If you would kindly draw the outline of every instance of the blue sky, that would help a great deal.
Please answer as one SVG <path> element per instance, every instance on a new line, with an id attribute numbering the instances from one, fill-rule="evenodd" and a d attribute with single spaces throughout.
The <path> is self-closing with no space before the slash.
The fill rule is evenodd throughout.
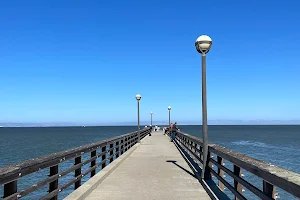
<path id="1" fill-rule="evenodd" d="M 144 1 L 100 1 L 96 0 L 84 1 L 44 1 L 34 0 L 20 1 L 0 1 L 0 122 L 32 122 L 36 123 L 57 122 L 91 123 L 134 122 L 137 114 L 135 96 L 138 92 L 142 95 L 141 106 L 141 121 L 150 120 L 150 111 L 154 112 L 153 121 L 167 121 L 168 117 L 167 107 L 172 105 L 172 120 L 201 122 L 201 59 L 194 46 L 195 39 L 202 34 L 208 34 L 213 40 L 213 46 L 207 57 L 208 120 L 300 120 L 300 72 L 299 57 L 300 31 L 299 24 L 300 14 L 298 10 L 300 2 L 296 0 L 278 1 L 216 1 L 166 1 L 162 0 Z"/>

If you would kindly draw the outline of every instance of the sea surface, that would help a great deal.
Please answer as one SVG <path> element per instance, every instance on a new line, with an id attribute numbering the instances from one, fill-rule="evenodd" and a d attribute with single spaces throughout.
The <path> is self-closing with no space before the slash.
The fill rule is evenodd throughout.
<path id="1" fill-rule="evenodd" d="M 56 127 L 34 128 L 0 128 L 0 166 L 11 164 L 72 148 L 131 132 L 137 129 L 133 126 L 104 126 L 100 127 Z M 209 126 L 209 142 L 218 144 L 227 148 L 267 162 L 300 174 L 300 126 L 294 125 L 289 125 L 285 126 L 281 125 L 222 125 Z M 19 182 L 19 189 L 23 189 L 47 177 L 49 173 L 47 169 L 39 171 L 35 176 L 28 175 L 25 180 L 23 177 Z M 201 126 L 178 126 L 182 131 L 198 137 L 202 137 Z M 36 192 L 26 196 L 23 199 L 33 200 L 38 199 L 47 193 L 48 186 L 40 189 Z M 262 180 L 243 170 L 246 179 L 260 188 L 262 188 Z M 289 200 L 297 199 L 278 189 L 277 190 L 280 199 Z M 60 194 L 59 199 L 64 199 L 73 189 L 73 185 Z M 60 186 L 72 179 L 75 173 L 71 173 L 59 182 Z M 258 199 L 245 188 L 245 194 L 248 199 L 254 200 Z M 232 164 L 226 162 L 226 167 L 232 169 Z M 3 185 L 0 188 L 0 196 L 3 196 Z M 74 162 L 71 160 L 64 165 L 69 164 L 69 168 Z M 228 188 L 225 192 L 232 197 Z M 225 179 L 232 182 L 228 175 Z M 82 184 L 88 179 L 84 177 Z M 60 170 L 64 169 L 61 166 Z"/>

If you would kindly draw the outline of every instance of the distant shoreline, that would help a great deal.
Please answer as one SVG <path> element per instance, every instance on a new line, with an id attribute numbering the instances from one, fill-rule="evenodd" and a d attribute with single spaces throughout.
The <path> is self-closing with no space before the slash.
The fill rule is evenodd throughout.
<path id="1" fill-rule="evenodd" d="M 25 126 L 27 125 L 21 126 L 7 126 L 3 125 L 5 126 L 0 126 L 0 128 L 58 128 L 79 127 L 83 128 L 96 127 L 133 127 L 138 125 L 84 125 L 58 125 L 40 126 L 29 126 L 31 125 Z M 207 124 L 210 126 L 300 126 L 300 122 L 299 124 Z M 201 124 L 177 124 L 180 126 L 201 126 Z M 167 124 L 163 125 L 159 125 L 158 123 L 158 126 L 163 127 L 168 126 Z M 142 128 L 150 125 L 141 125 L 141 129 Z"/>

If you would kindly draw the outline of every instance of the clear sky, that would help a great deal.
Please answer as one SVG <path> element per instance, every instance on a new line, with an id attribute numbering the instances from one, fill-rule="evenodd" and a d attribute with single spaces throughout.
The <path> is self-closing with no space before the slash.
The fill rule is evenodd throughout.
<path id="1" fill-rule="evenodd" d="M 201 124 L 201 56 L 195 51 L 194 42 L 200 34 L 208 34 L 213 40 L 213 46 L 207 57 L 208 119 L 216 120 L 300 120 L 300 23 L 299 0 L 276 1 L 266 0 L 239 1 L 235 0 L 224 1 L 218 0 L 203 1 L 195 0 L 184 1 L 158 0 L 147 1 L 129 0 L 104 1 L 94 0 L 84 1 L 72 0 L 32 0 L 22 1 L 0 1 L 0 122 L 32 122 L 36 123 L 55 122 L 95 123 L 124 122 L 136 121 L 137 112 L 135 94 L 142 94 L 141 107 L 141 121 L 150 120 L 150 111 L 154 112 L 153 117 L 155 121 L 168 120 L 167 106 L 172 106 L 172 119 L 178 121 L 197 121 Z"/>

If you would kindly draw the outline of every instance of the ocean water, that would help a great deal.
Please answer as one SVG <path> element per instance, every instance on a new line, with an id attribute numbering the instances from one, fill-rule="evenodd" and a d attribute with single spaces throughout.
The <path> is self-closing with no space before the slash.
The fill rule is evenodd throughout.
<path id="1" fill-rule="evenodd" d="M 300 158 L 300 146 L 300 125 L 294 125 L 243 125 L 235 126 L 229 125 L 225 125 L 209 126 L 208 132 L 209 138 L 209 142 L 221 145 L 227 148 L 247 155 L 254 158 L 259 159 L 264 161 L 295 172 L 300 174 Z M 201 126 L 183 126 L 179 128 L 184 132 L 199 137 L 202 135 Z M 259 178 L 246 171 L 242 171 L 246 180 L 261 189 L 262 189 L 262 180 Z M 279 188 L 275 188 L 281 200 L 294 200 L 298 199 Z M 244 194 L 247 199 L 256 200 L 258 198 L 245 188 Z M 225 160 L 225 166 L 233 171 L 233 164 Z M 233 185 L 233 179 L 228 175 L 225 179 Z M 226 194 L 233 199 L 233 196 L 230 191 L 225 189 Z M 214 159 L 216 159 L 216 155 L 214 155 Z M 214 169 L 217 170 L 216 166 Z"/>
<path id="2" fill-rule="evenodd" d="M 137 129 L 133 126 L 116 126 L 112 127 L 109 126 L 105 127 L 62 127 L 40 128 L 0 128 L 0 166 L 19 162 L 28 159 L 34 158 L 83 145 L 134 131 Z M 300 126 L 293 125 L 283 126 L 279 125 L 242 126 L 222 126 L 216 125 L 214 126 L 209 126 L 209 141 L 258 159 L 260 159 L 278 166 L 295 172 L 300 174 L 300 142 Z M 48 173 L 48 169 L 39 171 L 35 176 L 29 175 L 19 181 L 19 189 L 23 189 L 47 177 Z M 201 126 L 178 126 L 182 131 L 198 137 L 202 137 Z M 48 187 L 48 185 L 25 197 L 21 199 L 37 199 L 47 193 Z M 262 188 L 262 180 L 244 171 L 245 178 L 251 183 Z M 296 198 L 289 195 L 280 189 L 276 189 L 281 199 L 292 200 Z M 58 182 L 60 186 L 72 179 L 75 173 L 71 173 Z M 73 191 L 73 185 L 60 194 L 59 199 L 62 199 Z M 60 171 L 73 165 L 73 160 L 65 162 L 60 168 Z M 258 199 L 245 189 L 245 196 L 249 199 Z M 232 169 L 232 163 L 226 162 L 226 167 Z M 3 186 L 0 187 L 0 195 L 3 196 Z M 231 197 L 233 197 L 228 189 L 224 191 Z M 228 175 L 225 180 L 232 181 Z M 83 184 L 87 179 L 87 177 L 82 180 Z M 83 171 L 87 170 L 88 166 L 85 167 Z"/>

